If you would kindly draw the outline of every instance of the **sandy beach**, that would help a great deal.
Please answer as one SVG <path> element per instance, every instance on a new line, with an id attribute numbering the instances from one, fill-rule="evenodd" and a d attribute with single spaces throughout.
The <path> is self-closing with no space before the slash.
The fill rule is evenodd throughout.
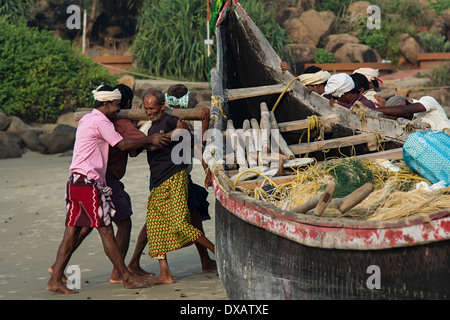
<path id="1" fill-rule="evenodd" d="M 49 278 L 48 267 L 53 263 L 63 234 L 65 217 L 64 191 L 72 156 L 63 154 L 47 155 L 27 151 L 21 158 L 7 159 L 0 159 L 0 300 L 139 300 L 143 299 L 158 300 L 226 300 L 227 298 L 217 272 L 202 273 L 198 253 L 194 245 L 168 254 L 168 261 L 176 283 L 169 285 L 158 285 L 134 289 L 124 289 L 121 284 L 109 284 L 109 277 L 113 266 L 105 255 L 98 233 L 94 230 L 78 249 L 70 260 L 69 265 L 78 265 L 81 272 L 81 287 L 78 294 L 70 295 L 61 295 L 46 291 L 45 287 Z M 145 153 L 135 158 L 130 158 L 126 174 L 122 181 L 132 200 L 134 216 L 130 247 L 125 263 L 128 263 L 134 249 L 137 236 L 145 221 L 146 205 L 148 194 L 149 172 Z M 214 195 L 209 188 L 210 215 L 212 219 L 204 222 L 206 236 L 214 242 Z M 146 249 L 141 259 L 141 265 L 145 270 L 158 274 L 159 270 L 157 260 L 150 259 Z M 203 185 L 204 175 L 201 165 L 196 163 L 191 174 L 195 183 Z"/>

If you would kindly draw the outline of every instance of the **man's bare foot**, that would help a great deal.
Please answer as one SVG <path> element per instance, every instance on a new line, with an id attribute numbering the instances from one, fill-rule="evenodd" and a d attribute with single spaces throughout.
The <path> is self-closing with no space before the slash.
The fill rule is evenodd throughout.
<path id="1" fill-rule="evenodd" d="M 128 289 L 132 289 L 138 287 L 146 286 L 152 283 L 149 283 L 152 277 L 152 274 L 149 275 L 151 276 L 145 275 L 146 276 L 141 276 L 133 275 L 129 277 L 126 281 L 123 281 L 123 284 L 124 288 Z"/>
<path id="2" fill-rule="evenodd" d="M 202 264 L 202 272 L 209 272 L 217 270 L 217 268 L 216 261 L 212 260 L 209 261 Z"/>
<path id="3" fill-rule="evenodd" d="M 135 275 L 143 276 L 147 275 L 151 275 L 152 277 L 156 274 L 148 272 L 144 270 L 139 266 L 135 267 L 129 266 L 127 267 L 130 272 L 131 273 Z"/>
<path id="4" fill-rule="evenodd" d="M 133 270 L 129 270 L 133 275 L 138 276 L 142 276 L 147 277 L 147 281 L 152 278 L 155 274 L 156 273 L 152 273 L 146 272 L 143 270 L 142 269 L 142 274 L 137 273 L 132 271 Z M 111 276 L 109 281 L 111 284 L 122 283 L 123 283 L 123 279 L 121 278 L 114 278 Z"/>
<path id="5" fill-rule="evenodd" d="M 157 276 L 159 277 L 152 279 L 149 283 L 151 284 L 149 285 L 166 284 L 173 284 L 174 282 L 173 278 L 172 276 L 162 275 Z"/>
<path id="6" fill-rule="evenodd" d="M 66 286 L 64 284 L 60 283 L 61 284 L 57 284 L 51 285 L 53 284 L 47 284 L 46 289 L 48 291 L 49 291 L 61 294 L 76 294 L 79 292 L 70 289 Z"/>
<path id="7" fill-rule="evenodd" d="M 61 281 L 62 279 L 63 284 L 66 284 L 67 282 L 67 277 L 64 275 L 63 274 Z M 54 267 L 53 265 L 49 267 L 48 271 L 51 276 L 53 272 L 53 267 Z"/>

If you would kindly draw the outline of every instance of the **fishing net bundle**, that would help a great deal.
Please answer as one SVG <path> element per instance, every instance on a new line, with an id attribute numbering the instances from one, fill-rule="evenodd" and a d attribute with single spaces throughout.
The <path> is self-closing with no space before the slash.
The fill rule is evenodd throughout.
<path id="1" fill-rule="evenodd" d="M 379 162 L 373 162 L 354 157 L 326 161 L 325 163 L 313 165 L 306 168 L 295 168 L 295 179 L 288 183 L 277 185 L 267 177 L 261 187 L 252 190 L 242 189 L 247 195 L 271 203 L 284 210 L 290 210 L 306 202 L 315 196 L 322 193 L 328 184 L 333 180 L 338 184 L 333 199 L 344 197 L 368 182 L 372 182 L 374 186 L 373 192 L 359 204 L 352 209 L 344 213 L 332 208 L 327 208 L 321 216 L 332 218 L 347 218 L 361 220 L 387 220 L 405 218 L 415 216 L 426 216 L 433 212 L 439 211 L 450 207 L 450 187 L 438 189 L 433 191 L 421 190 L 414 190 L 417 182 L 426 181 L 423 177 L 407 168 L 402 161 L 396 162 L 395 167 L 399 170 L 393 171 Z"/>

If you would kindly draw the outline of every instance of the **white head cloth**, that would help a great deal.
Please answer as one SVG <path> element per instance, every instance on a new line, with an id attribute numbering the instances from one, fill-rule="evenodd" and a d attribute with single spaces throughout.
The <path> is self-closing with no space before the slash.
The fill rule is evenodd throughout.
<path id="1" fill-rule="evenodd" d="M 92 92 L 96 101 L 103 101 L 101 102 L 107 101 L 120 100 L 122 96 L 119 90 L 117 89 L 116 89 L 113 91 L 98 91 L 102 86 L 103 88 L 103 84 L 102 84 L 94 90 Z"/>
<path id="2" fill-rule="evenodd" d="M 376 80 L 380 80 L 378 79 L 379 75 L 379 69 L 375 69 L 368 67 L 364 67 L 362 68 L 357 69 L 352 73 L 359 73 L 364 75 L 369 81 Z"/>
<path id="3" fill-rule="evenodd" d="M 348 74 L 344 73 L 339 73 L 333 75 L 329 78 L 325 87 L 324 95 L 328 95 L 330 94 L 334 97 L 340 97 L 347 92 L 351 91 L 355 86 L 355 84 L 353 80 Z"/>
<path id="4" fill-rule="evenodd" d="M 330 72 L 321 70 L 315 73 L 309 73 L 301 74 L 298 78 L 303 85 L 314 85 L 323 83 L 327 81 L 330 77 Z"/>

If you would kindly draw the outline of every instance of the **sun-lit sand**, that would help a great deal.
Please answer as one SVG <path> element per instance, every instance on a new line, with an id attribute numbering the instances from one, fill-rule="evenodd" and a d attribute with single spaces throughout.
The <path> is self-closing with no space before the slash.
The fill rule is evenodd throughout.
<path id="1" fill-rule="evenodd" d="M 0 160 L 0 299 L 16 300 L 25 299 L 66 300 L 81 299 L 105 300 L 110 299 L 127 300 L 150 299 L 173 300 L 223 300 L 228 299 L 216 272 L 202 273 L 199 256 L 194 245 L 168 254 L 168 261 L 176 283 L 169 285 L 159 285 L 135 289 L 124 289 L 121 284 L 109 284 L 109 277 L 113 266 L 105 255 L 98 233 L 94 230 L 78 249 L 70 260 L 69 265 L 78 265 L 81 271 L 81 288 L 78 295 L 61 295 L 46 291 L 45 287 L 49 277 L 48 268 L 54 261 L 64 230 L 65 211 L 64 194 L 65 186 L 69 173 L 71 155 L 44 155 L 28 151 L 20 158 Z M 135 158 L 130 158 L 126 175 L 122 180 L 132 200 L 134 214 L 132 218 L 133 223 L 132 238 L 126 262 L 127 263 L 133 251 L 138 233 L 145 222 L 146 204 L 149 193 L 149 173 L 145 153 Z M 205 233 L 214 243 L 214 193 L 209 189 L 210 214 L 212 219 L 204 222 Z M 159 270 L 157 261 L 150 258 L 146 249 L 141 259 L 141 265 L 145 270 L 158 274 Z M 202 167 L 195 164 L 192 173 L 193 181 L 203 186 L 204 175 Z"/>

